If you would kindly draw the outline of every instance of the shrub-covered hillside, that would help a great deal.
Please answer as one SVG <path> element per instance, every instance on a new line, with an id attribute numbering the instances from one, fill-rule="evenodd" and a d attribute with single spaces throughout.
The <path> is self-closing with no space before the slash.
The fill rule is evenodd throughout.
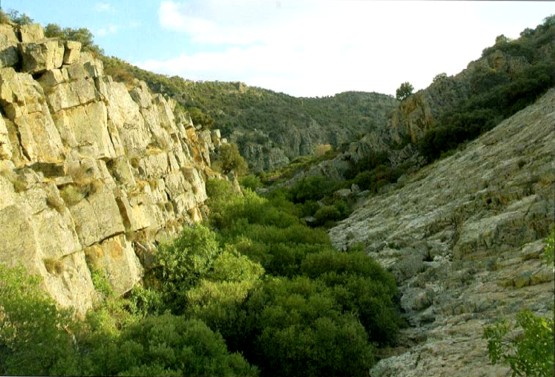
<path id="1" fill-rule="evenodd" d="M 372 130 L 361 139 L 352 143 L 338 154 L 329 155 L 330 159 L 314 161 L 313 166 L 303 166 L 297 171 L 296 181 L 303 175 L 322 175 L 336 180 L 340 177 L 358 185 L 360 189 L 374 191 L 389 182 L 395 182 L 404 172 L 416 170 L 425 163 L 430 162 L 476 138 L 516 112 L 533 103 L 555 85 L 555 16 L 550 16 L 534 29 L 525 29 L 518 39 L 510 40 L 503 36 L 497 37 L 495 45 L 484 49 L 482 56 L 457 75 L 438 74 L 429 87 L 404 98 L 396 109 L 392 111 L 387 121 L 388 127 Z"/>
<path id="2" fill-rule="evenodd" d="M 469 64 L 467 69 L 455 76 L 438 75 L 430 87 L 406 99 L 400 106 L 395 115 L 394 125 L 410 136 L 411 140 L 418 145 L 419 152 L 430 161 L 436 159 L 443 153 L 489 130 L 505 119 L 532 103 L 548 90 L 555 85 L 555 16 L 550 16 L 534 29 L 525 29 L 518 39 L 511 40 L 502 35 L 497 37 L 494 45 L 483 50 L 482 56 L 477 60 Z"/>
<path id="3" fill-rule="evenodd" d="M 94 44 L 92 32 L 84 28 L 64 28 L 56 24 L 45 25 L 45 36 L 80 41 L 85 50 L 91 51 L 104 62 L 105 72 L 116 80 L 131 84 L 135 79 L 144 80 L 153 91 L 175 99 L 182 109 L 189 113 L 194 123 L 207 128 L 214 127 L 222 130 L 222 135 L 238 145 L 241 153 L 246 159 L 252 171 L 266 171 L 285 165 L 298 156 L 308 155 L 321 145 L 339 146 L 353 141 L 368 131 L 384 125 L 388 114 L 399 102 L 391 96 L 376 93 L 348 92 L 325 98 L 298 98 L 264 89 L 249 86 L 239 82 L 207 82 L 187 80 L 177 76 L 170 77 L 141 69 L 115 57 L 105 56 L 101 47 Z M 16 11 L 12 11 L 7 14 L 3 13 L 4 22 L 13 22 L 17 24 L 26 24 L 34 22 L 31 18 Z"/>
<path id="4" fill-rule="evenodd" d="M 266 171 L 285 165 L 298 156 L 311 154 L 318 145 L 330 144 L 334 147 L 354 141 L 361 135 L 373 129 L 385 126 L 388 113 L 397 106 L 398 101 L 392 97 L 384 94 L 359 92 L 349 92 L 338 94 L 332 97 L 312 98 L 298 98 L 256 87 L 251 87 L 239 82 L 201 82 L 186 80 L 177 76 L 169 77 L 146 71 L 113 57 L 103 57 L 107 72 L 117 80 L 127 81 L 136 78 L 146 81 L 153 91 L 162 93 L 176 99 L 179 104 L 191 114 L 195 123 L 219 128 L 224 136 L 236 143 L 253 171 Z"/>

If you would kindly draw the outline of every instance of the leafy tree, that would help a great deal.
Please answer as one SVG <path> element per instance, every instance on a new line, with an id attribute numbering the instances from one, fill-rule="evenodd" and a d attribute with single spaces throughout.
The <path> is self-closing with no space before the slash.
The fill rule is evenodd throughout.
<path id="1" fill-rule="evenodd" d="M 140 376 L 144 375 L 177 376 L 254 376 L 258 375 L 257 369 L 250 366 L 241 355 L 229 353 L 223 339 L 220 334 L 214 332 L 200 320 L 188 320 L 184 317 L 167 314 L 157 316 L 151 316 L 123 329 L 120 336 L 116 338 L 97 338 L 93 349 L 89 350 L 89 357 L 91 368 L 88 372 L 94 375 L 109 375 Z"/>
<path id="2" fill-rule="evenodd" d="M 58 38 L 80 42 L 83 50 L 92 52 L 97 55 L 103 55 L 103 50 L 99 46 L 94 43 L 94 37 L 91 31 L 86 28 L 62 28 L 56 24 L 48 24 L 45 28 L 45 36 L 54 38 Z"/>
<path id="3" fill-rule="evenodd" d="M 52 38 L 61 38 L 65 37 L 65 35 L 63 30 L 58 24 L 48 23 L 44 29 L 45 36 Z"/>
<path id="4" fill-rule="evenodd" d="M 241 176 L 247 173 L 248 168 L 247 164 L 245 160 L 241 155 L 236 144 L 232 143 L 228 143 L 222 145 L 219 150 L 217 158 L 213 163 L 216 168 L 220 169 L 223 174 L 227 174 L 233 171 L 238 175 Z"/>
<path id="5" fill-rule="evenodd" d="M 358 313 L 358 318 L 368 332 L 371 341 L 381 344 L 394 344 L 401 323 L 397 312 L 395 303 L 397 292 L 395 281 L 392 275 L 384 270 L 379 264 L 371 259 L 364 252 L 354 252 L 342 253 L 332 250 L 307 255 L 302 263 L 301 269 L 302 273 L 311 278 L 323 281 L 326 285 L 332 288 L 336 299 L 342 306 L 343 311 Z"/>
<path id="6" fill-rule="evenodd" d="M 303 277 L 292 279 L 270 279 L 252 294 L 247 304 L 247 308 L 252 325 L 246 337 L 253 342 L 246 352 L 261 367 L 263 375 L 280 376 L 295 376 L 301 374 L 305 376 L 365 376 L 374 359 L 373 348 L 367 341 L 367 335 L 363 327 L 353 315 L 342 312 L 340 307 L 334 299 L 332 291 L 320 282 Z"/>
<path id="7" fill-rule="evenodd" d="M 40 281 L 38 277 L 29 276 L 22 268 L 8 268 L 0 263 L 0 375 L 73 375 L 78 373 L 79 369 L 74 334 L 78 333 L 76 325 L 72 319 L 72 313 L 58 310 L 53 300 L 39 286 Z"/>
<path id="8" fill-rule="evenodd" d="M 234 349 L 238 349 L 243 337 L 243 326 L 245 322 L 245 314 L 242 307 L 250 291 L 259 283 L 260 279 L 265 272 L 261 265 L 240 254 L 233 247 L 229 246 L 217 257 L 210 273 L 193 288 L 186 292 L 187 306 L 186 313 L 192 318 L 200 319 L 213 329 L 218 331 L 225 337 L 228 344 Z"/>
<path id="9" fill-rule="evenodd" d="M 396 98 L 401 101 L 402 101 L 412 95 L 414 89 L 413 85 L 408 82 L 403 82 L 400 86 L 396 91 Z"/>
<path id="10" fill-rule="evenodd" d="M 164 302 L 177 313 L 182 313 L 186 303 L 185 292 L 193 286 L 210 271 L 215 260 L 220 253 L 220 249 L 214 233 L 205 226 L 199 224 L 189 227 L 185 227 L 182 232 L 172 243 L 163 245 L 159 249 L 157 255 L 158 265 L 153 271 L 156 288 L 161 292 Z"/>
<path id="11" fill-rule="evenodd" d="M 250 175 L 245 176 L 240 179 L 240 183 L 242 187 L 255 191 L 263 186 L 263 185 L 259 177 L 252 174 L 248 174 Z"/>
<path id="12" fill-rule="evenodd" d="M 442 81 L 448 78 L 447 74 L 445 73 L 439 73 L 441 74 L 437 74 L 433 79 L 433 83 L 437 83 Z"/>
<path id="13" fill-rule="evenodd" d="M 295 203 L 303 203 L 310 200 L 315 201 L 322 199 L 323 197 L 332 193 L 337 187 L 337 183 L 322 175 L 314 175 L 312 176 L 304 177 L 293 186 L 289 190 L 290 199 Z"/>
<path id="14" fill-rule="evenodd" d="M 554 323 L 553 318 L 546 318 L 535 315 L 531 312 L 526 310 L 517 314 L 516 323 L 513 324 L 505 320 L 501 321 L 484 329 L 484 337 L 488 343 L 488 356 L 493 364 L 502 363 L 510 366 L 513 376 L 526 376 L 549 377 L 554 376 Z M 519 330 L 518 335 L 514 336 L 514 330 Z"/>
<path id="15" fill-rule="evenodd" d="M 209 115 L 202 111 L 199 107 L 193 107 L 189 109 L 188 108 L 188 112 L 194 125 L 203 127 L 209 129 L 213 126 L 214 122 L 214 119 Z"/>
<path id="16" fill-rule="evenodd" d="M 35 21 L 34 20 L 24 13 L 20 13 L 19 11 L 15 10 L 9 10 L 7 14 L 10 20 L 16 24 L 21 25 L 26 25 L 31 24 Z"/>

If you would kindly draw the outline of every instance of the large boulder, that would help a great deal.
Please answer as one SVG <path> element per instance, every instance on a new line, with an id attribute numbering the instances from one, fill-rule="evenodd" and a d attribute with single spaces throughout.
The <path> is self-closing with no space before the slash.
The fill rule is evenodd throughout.
<path id="1" fill-rule="evenodd" d="M 16 65 L 20 60 L 18 49 L 18 45 L 19 41 L 15 32 L 13 28 L 9 25 L 4 24 L 0 24 L 0 68 L 7 67 L 11 67 Z"/>
<path id="2" fill-rule="evenodd" d="M 20 52 L 22 59 L 22 70 L 27 73 L 34 74 L 42 73 L 48 70 L 60 68 L 63 64 L 65 51 L 64 44 L 62 41 L 55 39 L 46 39 L 41 41 L 22 43 L 19 46 Z"/>
<path id="3" fill-rule="evenodd" d="M 23 43 L 35 42 L 44 40 L 45 38 L 44 30 L 40 24 L 27 24 L 18 26 L 18 32 L 20 37 L 20 41 Z"/>

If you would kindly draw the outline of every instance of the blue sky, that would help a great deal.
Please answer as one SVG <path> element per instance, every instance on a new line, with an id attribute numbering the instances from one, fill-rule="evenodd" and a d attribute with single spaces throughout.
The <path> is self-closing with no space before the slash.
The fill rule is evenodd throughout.
<path id="1" fill-rule="evenodd" d="M 546 17 L 555 13 L 555 2 L 543 2 L 382 1 L 346 0 L 60 0 L 0 0 L 3 10 L 16 9 L 42 24 L 55 23 L 63 27 L 87 27 L 95 36 L 95 41 L 105 52 L 152 71 L 193 80 L 239 81 L 297 96 L 323 96 L 349 90 L 373 91 L 392 95 L 401 82 L 409 81 L 418 89 L 427 87 L 436 74 L 444 72 L 450 75 L 460 72 L 472 60 L 479 58 L 482 50 L 494 43 L 495 37 L 501 34 L 515 39 L 525 27 L 535 28 Z"/>

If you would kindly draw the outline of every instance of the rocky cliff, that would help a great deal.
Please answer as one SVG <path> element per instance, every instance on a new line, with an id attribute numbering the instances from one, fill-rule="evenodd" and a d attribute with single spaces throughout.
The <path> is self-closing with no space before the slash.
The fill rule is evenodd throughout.
<path id="1" fill-rule="evenodd" d="M 169 77 L 146 71 L 116 58 L 102 57 L 107 69 L 119 80 L 128 80 L 131 76 L 146 81 L 151 89 L 174 99 L 185 109 L 200 111 L 209 123 L 214 123 L 221 131 L 223 137 L 237 144 L 242 155 L 247 161 L 252 172 L 270 171 L 286 165 L 297 157 L 312 154 L 319 145 L 329 144 L 336 148 L 344 144 L 356 140 L 359 136 L 385 124 L 389 113 L 398 106 L 398 101 L 389 95 L 364 92 L 344 92 L 332 96 L 312 98 L 299 98 L 256 87 L 248 86 L 241 82 L 197 81 L 186 80 L 177 76 Z"/>
<path id="2" fill-rule="evenodd" d="M 482 57 L 469 63 L 466 69 L 453 76 L 442 74 L 436 76 L 431 85 L 402 101 L 388 121 L 394 140 L 399 141 L 407 138 L 414 143 L 421 141 L 431 129 L 440 127 L 454 129 L 464 125 L 465 128 L 480 127 L 487 130 L 498 118 L 502 119 L 522 108 L 555 84 L 554 70 L 555 48 L 555 17 L 550 16 L 534 29 L 527 29 L 521 33 L 519 39 L 511 40 L 502 35 L 498 36 L 494 45 L 483 50 Z"/>
<path id="3" fill-rule="evenodd" d="M 348 178 L 348 169 L 373 153 L 387 153 L 387 165 L 408 172 L 415 171 L 426 163 L 441 157 L 441 155 L 478 136 L 533 102 L 555 84 L 555 17 L 550 16 L 534 29 L 525 29 L 518 39 L 512 40 L 500 35 L 493 46 L 484 49 L 481 57 L 469 63 L 466 69 L 455 75 L 438 74 L 428 87 L 404 99 L 389 115 L 385 122 L 374 127 L 362 138 L 352 143 L 333 160 L 324 162 L 312 168 L 309 174 L 323 174 L 331 177 L 344 176 Z"/>
<path id="4" fill-rule="evenodd" d="M 210 168 L 210 153 L 221 141 L 208 131 L 196 130 L 189 117 L 176 118 L 173 111 L 175 103 L 151 92 L 143 82 L 135 81 L 131 86 L 117 83 L 103 73 L 103 64 L 89 53 L 82 52 L 80 43 L 45 38 L 40 25 L 17 26 L 5 24 L 0 26 L 0 207 L 0 262 L 10 265 L 21 264 L 44 279 L 44 288 L 63 306 L 72 306 L 83 312 L 93 304 L 96 294 L 91 277 L 94 273 L 105 275 L 117 294 L 125 293 L 140 279 L 155 244 L 177 232 L 182 225 L 198 221 L 203 217 L 206 177 L 214 174 Z"/>
<path id="5" fill-rule="evenodd" d="M 371 376 L 509 376 L 508 369 L 488 364 L 486 341 L 481 338 L 483 326 L 527 308 L 537 313 L 547 315 L 553 310 L 553 269 L 543 263 L 542 252 L 549 227 L 554 225 L 555 162 L 555 90 L 551 89 L 540 100 L 516 114 L 451 156 L 428 166 L 409 176 L 379 195 L 372 197 L 349 217 L 329 231 L 333 242 L 339 249 L 346 249 L 356 244 L 362 244 L 370 255 L 394 273 L 400 286 L 402 308 L 410 326 L 403 331 L 401 346 L 391 356 L 380 361 L 371 371 Z"/>

